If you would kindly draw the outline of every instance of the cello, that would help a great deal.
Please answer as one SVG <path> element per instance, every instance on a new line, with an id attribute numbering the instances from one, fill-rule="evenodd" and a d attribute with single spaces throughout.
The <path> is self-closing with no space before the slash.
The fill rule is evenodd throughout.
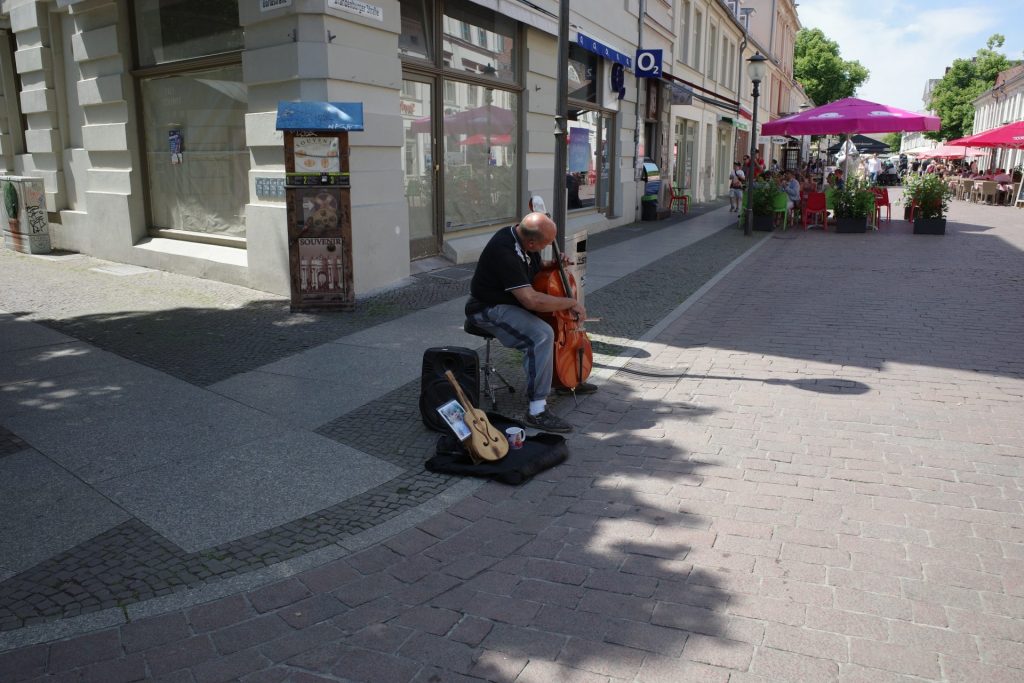
<path id="1" fill-rule="evenodd" d="M 558 384 L 572 391 L 586 380 L 592 371 L 593 361 L 591 343 L 583 327 L 584 321 L 570 310 L 537 314 L 552 326 L 555 335 L 554 342 L 554 377 Z M 578 294 L 575 279 L 566 272 L 562 260 L 562 254 L 556 242 L 552 243 L 555 266 L 543 269 L 534 279 L 533 284 L 534 289 L 556 297 L 578 298 Z"/>

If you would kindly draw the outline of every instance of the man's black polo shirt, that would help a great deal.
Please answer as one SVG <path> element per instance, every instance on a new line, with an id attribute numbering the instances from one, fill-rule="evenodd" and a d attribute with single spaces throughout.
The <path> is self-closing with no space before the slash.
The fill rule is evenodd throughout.
<path id="1" fill-rule="evenodd" d="M 482 252 L 471 283 L 471 295 L 466 305 L 465 311 L 467 316 L 476 313 L 485 308 L 499 304 L 520 305 L 511 290 L 526 286 L 532 286 L 533 279 L 541 269 L 541 255 L 537 252 L 527 252 L 516 237 L 514 225 L 499 230 L 492 237 Z"/>

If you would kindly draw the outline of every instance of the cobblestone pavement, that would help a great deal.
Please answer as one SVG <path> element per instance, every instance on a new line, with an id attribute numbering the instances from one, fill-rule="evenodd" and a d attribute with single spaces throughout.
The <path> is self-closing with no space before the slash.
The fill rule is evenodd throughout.
<path id="1" fill-rule="evenodd" d="M 441 513 L 358 553 L 241 594 L 86 635 L 0 653 L 0 680 L 344 681 L 855 681 L 1019 681 L 1024 673 L 1024 526 L 1022 478 L 1024 366 L 1024 212 L 956 203 L 946 237 L 913 236 L 900 221 L 863 236 L 797 231 L 769 241 L 678 317 L 598 393 L 562 409 L 579 430 L 570 438 L 571 459 L 520 488 L 489 484 Z M 587 307 L 622 317 L 611 334 L 634 339 L 686 297 L 687 286 L 716 271 L 712 252 L 741 247 L 728 230 L 649 266 L 649 280 L 615 283 L 597 292 Z M 320 433 L 392 458 L 351 415 L 323 426 Z M 401 405 L 398 392 L 380 403 L 395 406 L 387 418 L 412 457 L 421 458 L 410 409 Z"/>

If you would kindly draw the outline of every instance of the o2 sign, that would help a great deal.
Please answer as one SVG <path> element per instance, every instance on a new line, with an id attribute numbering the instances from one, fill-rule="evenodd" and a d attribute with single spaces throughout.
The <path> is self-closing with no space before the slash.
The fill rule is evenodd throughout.
<path id="1" fill-rule="evenodd" d="M 660 49 L 638 49 L 636 53 L 635 68 L 636 76 L 642 78 L 660 78 L 662 75 L 662 55 L 663 51 Z"/>

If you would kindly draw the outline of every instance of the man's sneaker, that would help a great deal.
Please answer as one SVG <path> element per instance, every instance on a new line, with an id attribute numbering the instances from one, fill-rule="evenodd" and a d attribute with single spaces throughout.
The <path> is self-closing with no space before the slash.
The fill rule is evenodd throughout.
<path id="1" fill-rule="evenodd" d="M 563 433 L 571 432 L 573 428 L 569 423 L 556 416 L 549 411 L 546 410 L 536 415 L 527 414 L 524 418 L 523 422 L 530 427 L 544 432 Z"/>
<path id="2" fill-rule="evenodd" d="M 575 392 L 565 387 L 556 387 L 556 394 L 561 395 L 569 395 L 574 393 L 578 396 L 592 394 L 598 391 L 598 386 L 585 382 L 583 382 L 575 387 Z"/>

